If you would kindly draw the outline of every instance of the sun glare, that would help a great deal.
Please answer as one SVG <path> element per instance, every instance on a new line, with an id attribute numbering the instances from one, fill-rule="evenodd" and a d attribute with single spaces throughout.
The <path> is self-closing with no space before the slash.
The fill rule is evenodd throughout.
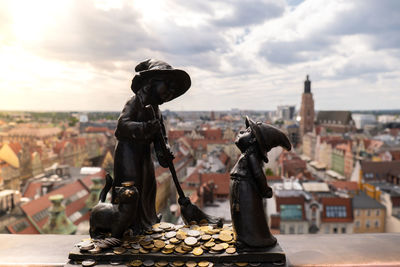
<path id="1" fill-rule="evenodd" d="M 13 32 L 18 41 L 29 42 L 39 41 L 46 29 L 55 23 L 58 16 L 59 16 L 64 12 L 67 1 L 65 0 L 59 0 L 55 1 L 51 0 L 43 0 L 31 1 L 17 0 L 11 2 L 11 10 L 13 22 Z"/>

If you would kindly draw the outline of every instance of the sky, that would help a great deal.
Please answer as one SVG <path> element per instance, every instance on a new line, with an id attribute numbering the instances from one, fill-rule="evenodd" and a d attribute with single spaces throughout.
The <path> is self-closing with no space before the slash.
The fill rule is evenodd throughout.
<path id="1" fill-rule="evenodd" d="M 211 1 L 197 0 L 56 0 L 0 0 L 0 110 L 63 111 L 67 110 L 82 111 L 95 110 L 120 111 L 125 103 L 133 94 L 130 88 L 135 66 L 142 61 L 151 58 L 166 61 L 175 68 L 186 70 L 191 77 L 192 86 L 186 94 L 161 106 L 161 110 L 229 110 L 233 108 L 255 110 L 275 110 L 278 105 L 295 105 L 299 109 L 306 75 L 310 75 L 316 110 L 345 110 L 400 109 L 400 0 L 378 0 L 340 1 L 302 0 L 215 0 Z"/>

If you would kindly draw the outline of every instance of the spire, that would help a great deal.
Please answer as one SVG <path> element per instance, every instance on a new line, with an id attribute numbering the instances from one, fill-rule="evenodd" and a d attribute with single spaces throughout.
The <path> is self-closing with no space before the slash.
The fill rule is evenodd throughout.
<path id="1" fill-rule="evenodd" d="M 311 93 L 311 81 L 309 79 L 309 75 L 306 76 L 306 81 L 304 83 L 304 93 Z"/>

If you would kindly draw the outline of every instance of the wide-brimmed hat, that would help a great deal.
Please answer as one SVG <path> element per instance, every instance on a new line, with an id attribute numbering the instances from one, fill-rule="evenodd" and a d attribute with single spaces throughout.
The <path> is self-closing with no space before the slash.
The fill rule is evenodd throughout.
<path id="1" fill-rule="evenodd" d="M 175 84 L 174 88 L 168 88 L 173 94 L 173 99 L 183 94 L 190 88 L 191 84 L 191 80 L 189 75 L 184 71 L 179 69 L 175 69 L 167 63 L 159 60 L 149 59 L 140 63 L 135 67 L 135 71 L 138 72 L 133 79 L 131 88 L 135 94 L 152 78 L 168 79 Z"/>
<path id="2" fill-rule="evenodd" d="M 259 122 L 255 122 L 247 116 L 245 121 L 246 127 L 250 127 L 256 139 L 258 146 L 263 154 L 263 161 L 268 162 L 267 154 L 271 149 L 275 147 L 280 146 L 289 151 L 291 150 L 291 144 L 288 138 L 285 133 L 278 129 L 272 126 L 265 123 Z"/>

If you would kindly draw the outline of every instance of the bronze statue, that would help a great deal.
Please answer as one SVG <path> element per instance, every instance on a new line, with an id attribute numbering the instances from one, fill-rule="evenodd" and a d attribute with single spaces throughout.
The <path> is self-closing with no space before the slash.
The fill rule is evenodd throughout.
<path id="1" fill-rule="evenodd" d="M 115 189 L 124 182 L 134 182 L 139 194 L 139 201 L 137 213 L 132 215 L 134 219 L 131 229 L 136 233 L 142 233 L 150 228 L 161 219 L 156 215 L 155 205 L 156 193 L 156 183 L 153 164 L 151 156 L 151 146 L 153 142 L 158 161 L 162 167 L 169 168 L 179 195 L 179 203 L 182 208 L 184 222 L 201 221 L 213 222 L 221 224 L 221 220 L 210 216 L 202 212 L 185 197 L 176 176 L 174 167 L 172 162 L 174 157 L 169 147 L 162 115 L 159 109 L 159 105 L 172 100 L 185 93 L 191 85 L 190 77 L 185 71 L 173 68 L 166 62 L 150 59 L 137 65 L 135 69 L 138 73 L 133 77 L 131 88 L 135 95 L 126 104 L 119 118 L 115 135 L 118 141 L 115 149 L 114 168 L 114 183 L 112 193 L 112 203 L 115 203 L 116 194 Z"/>
<path id="2" fill-rule="evenodd" d="M 115 203 L 116 192 L 115 191 L 116 186 L 120 186 L 124 182 L 133 181 L 139 193 L 139 202 L 137 214 L 132 214 L 134 220 L 132 227 L 135 233 L 140 233 L 152 227 L 159 219 L 156 214 L 155 206 L 156 192 L 156 183 L 153 164 L 151 156 L 151 145 L 153 142 L 160 165 L 167 168 L 167 161 L 174 159 L 173 153 L 168 149 L 168 154 L 160 152 L 160 142 L 167 142 L 167 138 L 162 116 L 158 106 L 163 103 L 169 101 L 183 94 L 189 89 L 191 82 L 189 75 L 183 70 L 175 69 L 165 62 L 149 59 L 137 65 L 135 69 L 137 73 L 132 80 L 131 88 L 135 95 L 126 103 L 124 108 L 119 117 L 115 135 L 118 140 L 115 151 L 114 166 L 114 183 L 112 193 L 112 202 Z M 161 129 L 164 141 L 156 138 Z M 153 110 L 156 114 L 153 118 Z"/>
<path id="3" fill-rule="evenodd" d="M 135 217 L 131 215 L 136 213 L 139 198 L 138 191 L 132 182 L 128 182 L 122 183 L 122 187 L 115 187 L 115 192 L 116 196 L 115 203 L 119 204 L 104 203 L 105 199 L 109 186 L 112 182 L 111 176 L 106 176 L 106 185 L 100 195 L 100 202 L 92 208 L 90 218 L 90 234 L 91 238 L 102 239 L 110 236 L 114 238 L 120 239 L 133 222 Z"/>
<path id="4" fill-rule="evenodd" d="M 231 171 L 230 196 L 231 215 L 234 230 L 236 234 L 237 248 L 245 251 L 274 246 L 278 240 L 270 233 L 265 214 L 263 204 L 263 198 L 271 198 L 273 194 L 272 189 L 268 186 L 266 178 L 262 167 L 264 162 L 268 162 L 267 152 L 277 146 L 281 146 L 287 150 L 291 150 L 291 145 L 286 135 L 278 129 L 264 123 L 259 122 L 255 123 L 250 119 L 247 116 L 245 121 L 246 127 L 246 131 L 240 131 L 235 141 L 235 143 L 242 153 L 236 164 Z"/>

